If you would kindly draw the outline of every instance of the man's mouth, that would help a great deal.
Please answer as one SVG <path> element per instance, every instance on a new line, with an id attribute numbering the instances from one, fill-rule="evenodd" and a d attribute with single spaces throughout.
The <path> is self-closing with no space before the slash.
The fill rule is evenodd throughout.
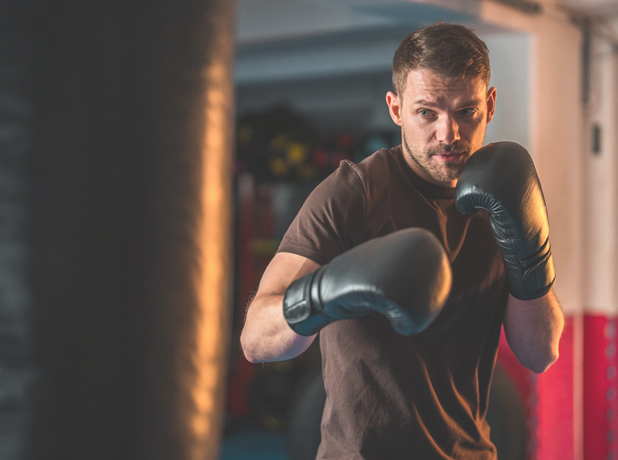
<path id="1" fill-rule="evenodd" d="M 452 152 L 445 152 L 435 153 L 434 156 L 438 157 L 441 161 L 446 162 L 455 162 L 461 160 L 464 156 L 465 152 L 461 152 L 456 151 Z"/>

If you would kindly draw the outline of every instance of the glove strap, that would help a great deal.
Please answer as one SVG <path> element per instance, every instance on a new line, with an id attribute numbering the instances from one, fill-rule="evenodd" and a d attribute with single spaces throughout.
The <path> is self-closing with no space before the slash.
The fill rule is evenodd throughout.
<path id="1" fill-rule="evenodd" d="M 520 267 L 521 279 L 514 278 L 509 280 L 509 285 L 511 293 L 515 298 L 522 300 L 532 300 L 543 296 L 549 292 L 555 281 L 555 274 L 549 237 L 535 254 L 523 260 L 517 261 Z M 507 280 L 509 277 L 509 273 L 507 269 Z M 505 258 L 505 267 L 507 262 Z"/>
<path id="2" fill-rule="evenodd" d="M 549 292 L 555 281 L 555 273 L 553 265 L 553 260 L 551 250 L 551 246 L 548 238 L 544 244 L 534 256 L 528 260 L 522 261 L 522 265 L 526 266 L 532 262 L 532 264 L 525 269 L 522 279 L 522 285 L 524 289 L 526 298 L 521 300 L 529 300 L 541 297 Z"/>
<path id="3" fill-rule="evenodd" d="M 283 303 L 283 309 L 284 317 L 292 329 L 300 335 L 309 336 L 316 334 L 322 328 L 334 320 L 323 313 L 323 308 L 319 301 L 319 283 L 322 275 L 323 267 L 302 277 L 292 283 L 285 292 Z"/>

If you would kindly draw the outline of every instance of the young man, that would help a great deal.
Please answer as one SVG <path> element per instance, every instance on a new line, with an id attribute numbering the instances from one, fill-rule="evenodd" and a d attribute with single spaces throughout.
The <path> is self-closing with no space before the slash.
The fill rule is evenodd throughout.
<path id="1" fill-rule="evenodd" d="M 259 362 L 289 359 L 307 350 L 319 330 L 327 401 L 324 411 L 319 459 L 497 459 L 485 419 L 490 384 L 502 324 L 512 350 L 523 365 L 535 372 L 543 372 L 558 358 L 558 343 L 563 325 L 562 311 L 551 289 L 554 281 L 546 212 L 540 185 L 525 149 L 510 142 L 482 147 L 486 126 L 495 112 L 496 90 L 488 87 L 490 72 L 487 47 L 469 28 L 440 22 L 410 34 L 400 45 L 393 60 L 393 91 L 385 96 L 393 122 L 401 127 L 403 145 L 379 151 L 357 165 L 343 161 L 338 170 L 315 189 L 289 229 L 261 281 L 258 292 L 248 310 L 241 341 L 247 360 Z M 441 255 L 433 250 L 435 235 L 453 276 L 442 267 Z M 436 303 L 446 291 L 448 301 Z M 430 232 L 411 233 L 417 227 Z"/>

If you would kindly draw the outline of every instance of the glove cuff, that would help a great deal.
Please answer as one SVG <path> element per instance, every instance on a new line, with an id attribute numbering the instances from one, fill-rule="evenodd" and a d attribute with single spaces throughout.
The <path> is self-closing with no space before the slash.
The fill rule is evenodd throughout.
<path id="1" fill-rule="evenodd" d="M 507 269 L 507 277 L 511 294 L 516 298 L 520 300 L 532 300 L 543 296 L 549 292 L 555 281 L 555 274 L 549 237 L 537 252 L 532 256 L 526 259 L 519 261 L 521 277 L 517 279 L 509 279 L 509 272 Z"/>
<path id="2" fill-rule="evenodd" d="M 284 317 L 290 327 L 297 333 L 301 335 L 308 336 L 314 335 L 325 326 L 333 321 L 333 318 L 323 313 L 323 309 L 319 302 L 318 296 L 311 294 L 317 294 L 318 290 L 317 287 L 324 267 L 322 267 L 294 281 L 288 288 L 285 293 L 283 301 L 283 311 Z"/>

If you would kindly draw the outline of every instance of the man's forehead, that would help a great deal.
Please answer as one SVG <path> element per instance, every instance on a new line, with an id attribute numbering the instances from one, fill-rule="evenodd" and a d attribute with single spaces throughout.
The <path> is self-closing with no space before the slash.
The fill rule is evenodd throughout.
<path id="1" fill-rule="evenodd" d="M 454 98 L 475 99 L 484 100 L 484 96 L 487 88 L 485 82 L 479 77 L 474 77 L 462 79 L 450 79 L 436 74 L 426 69 L 417 69 L 409 72 L 407 78 L 407 84 L 404 92 L 407 93 L 406 97 L 411 97 L 413 101 L 423 101 L 428 102 L 433 100 Z"/>

